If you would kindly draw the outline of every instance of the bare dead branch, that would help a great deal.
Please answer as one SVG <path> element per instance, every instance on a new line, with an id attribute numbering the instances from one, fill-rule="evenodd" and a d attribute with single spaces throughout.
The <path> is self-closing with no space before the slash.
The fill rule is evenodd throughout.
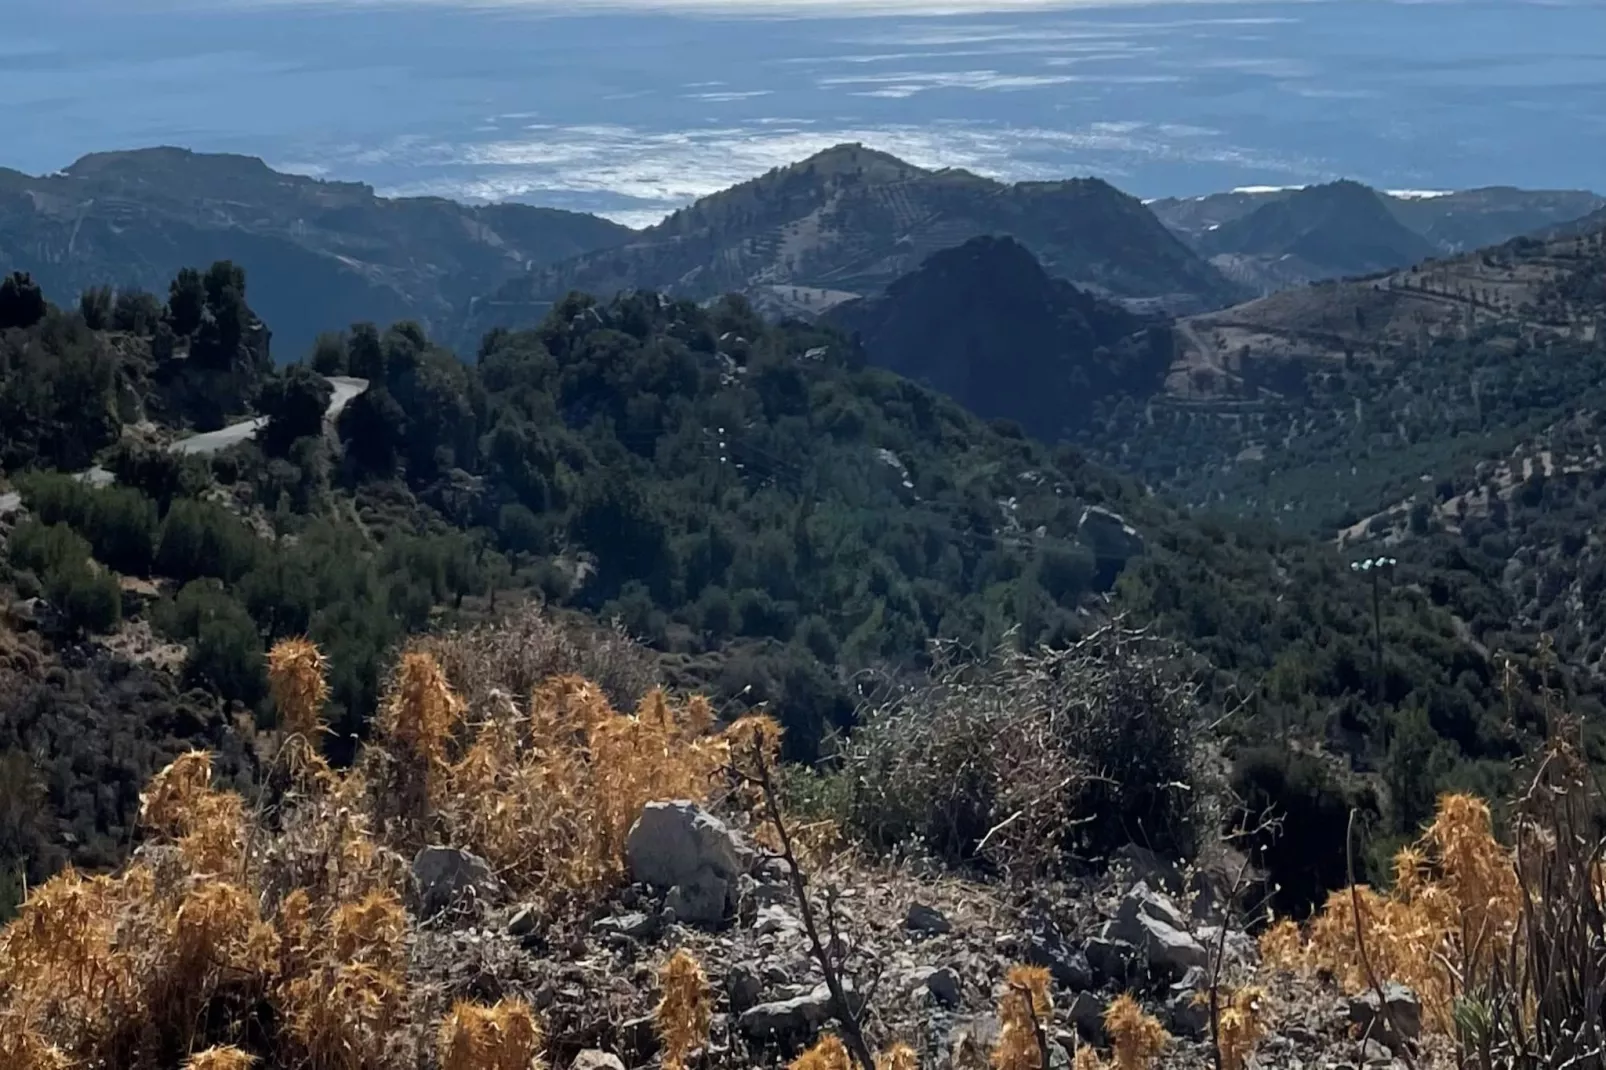
<path id="1" fill-rule="evenodd" d="M 760 789 L 764 799 L 766 813 L 781 843 L 781 857 L 786 861 L 793 890 L 798 900 L 800 916 L 814 956 L 822 971 L 843 1036 L 844 1042 L 860 1070 L 874 1070 L 874 1059 L 862 1030 L 862 1016 L 850 1002 L 834 954 L 824 944 L 807 889 L 807 881 L 795 851 L 789 829 L 780 810 L 772 774 L 760 741 L 755 738 L 751 750 L 752 769 L 737 770 L 737 774 Z M 834 946 L 837 941 L 828 895 L 828 924 L 832 926 L 831 937 Z"/>

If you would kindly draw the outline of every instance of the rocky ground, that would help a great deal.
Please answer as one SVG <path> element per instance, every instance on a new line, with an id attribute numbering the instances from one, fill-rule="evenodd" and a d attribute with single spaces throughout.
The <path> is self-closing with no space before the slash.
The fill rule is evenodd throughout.
<path id="1" fill-rule="evenodd" d="M 1207 1006 L 1200 1002 L 1220 947 L 1223 988 L 1253 982 L 1265 990 L 1260 1013 L 1268 1028 L 1251 1065 L 1307 1070 L 1395 1066 L 1410 1054 L 1418 1066 L 1437 1064 L 1442 1053 L 1416 1038 L 1420 1013 L 1409 991 L 1390 989 L 1391 1016 L 1407 1037 L 1392 1037 L 1398 1055 L 1382 1042 L 1375 1000 L 1347 998 L 1329 981 L 1262 969 L 1255 939 L 1230 921 L 1222 933 L 1220 888 L 1135 850 L 1105 877 L 1011 894 L 998 887 L 839 857 L 819 865 L 807 884 L 817 926 L 857 1002 L 872 1046 L 908 1042 L 926 1068 L 972 1065 L 990 1049 L 999 1027 L 995 1013 L 1005 971 L 1020 961 L 1049 968 L 1054 981 L 1053 1060 L 1067 1065 L 1078 1044 L 1104 1045 L 1102 1012 L 1121 991 L 1134 991 L 1174 1036 L 1159 1066 L 1214 1067 Z M 413 952 L 414 970 L 441 1004 L 456 998 L 524 997 L 543 1013 L 554 1065 L 647 1067 L 657 1054 L 652 1022 L 659 967 L 680 947 L 697 957 L 715 993 L 714 1017 L 703 1066 L 760 1066 L 784 1063 L 833 1024 L 832 1005 L 785 862 L 752 848 L 746 838 L 688 802 L 651 804 L 630 840 L 631 882 L 586 916 L 555 924 L 543 906 L 505 901 L 487 867 L 461 852 L 422 853 L 414 864 L 419 913 L 441 912 L 419 929 Z"/>

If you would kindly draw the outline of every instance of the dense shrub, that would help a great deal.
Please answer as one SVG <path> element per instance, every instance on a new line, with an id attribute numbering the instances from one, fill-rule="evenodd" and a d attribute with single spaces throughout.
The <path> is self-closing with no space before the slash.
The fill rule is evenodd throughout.
<path id="1" fill-rule="evenodd" d="M 1106 853 L 1130 841 L 1180 855 L 1191 852 L 1198 834 L 1198 801 L 1206 792 L 1194 744 L 1200 715 L 1191 690 L 1163 649 L 1112 626 L 1066 649 L 1022 652 L 1007 646 L 982 662 L 966 662 L 950 649 L 924 682 L 867 711 L 845 747 L 843 774 L 850 783 L 850 825 L 871 844 L 886 851 L 915 841 L 951 863 L 982 863 L 1033 872 L 1055 867 L 1063 851 Z"/>
<path id="2" fill-rule="evenodd" d="M 163 522 L 155 556 L 155 568 L 164 576 L 183 582 L 200 578 L 215 578 L 230 584 L 243 576 L 254 564 L 258 550 L 258 538 L 239 519 L 217 504 L 203 501 L 181 500 L 174 503 Z"/>
<path id="3" fill-rule="evenodd" d="M 123 573 L 147 575 L 154 560 L 158 527 L 157 503 L 134 487 L 94 488 L 72 477 L 55 473 L 32 473 L 18 481 L 24 502 L 33 514 L 47 524 L 65 524 L 88 540 L 94 558 Z"/>
<path id="4" fill-rule="evenodd" d="M 1279 821 L 1278 827 L 1259 833 L 1258 858 L 1276 890 L 1274 903 L 1281 912 L 1301 916 L 1323 901 L 1329 890 L 1343 886 L 1348 876 L 1349 851 L 1346 845 L 1352 809 L 1358 810 L 1362 822 L 1356 839 L 1372 830 L 1378 815 L 1377 801 L 1369 791 L 1342 787 L 1320 757 L 1294 752 L 1279 744 L 1251 748 L 1239 757 L 1233 771 L 1232 788 L 1250 813 L 1270 815 Z M 1357 847 L 1354 860 L 1357 881 L 1367 880 L 1366 860 Z"/>
<path id="5" fill-rule="evenodd" d="M 122 601 L 121 588 L 117 577 L 84 561 L 62 567 L 46 578 L 46 597 L 61 614 L 68 627 L 79 633 L 104 633 L 113 630 L 122 619 Z"/>
<path id="6" fill-rule="evenodd" d="M 185 665 L 185 679 L 189 684 L 205 687 L 224 698 L 254 706 L 267 694 L 263 642 L 252 616 L 212 578 L 188 582 L 172 601 L 159 605 L 154 618 L 163 632 L 190 645 Z"/>
<path id="7" fill-rule="evenodd" d="M 8 545 L 10 559 L 15 566 L 31 570 L 40 577 L 44 577 L 66 566 L 83 562 L 91 556 L 88 542 L 64 523 L 50 523 L 36 517 L 30 517 L 17 525 L 11 534 Z"/>

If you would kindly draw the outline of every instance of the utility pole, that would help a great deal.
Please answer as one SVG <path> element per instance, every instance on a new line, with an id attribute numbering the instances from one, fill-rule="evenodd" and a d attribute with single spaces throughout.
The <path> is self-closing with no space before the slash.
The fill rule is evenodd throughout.
<path id="1" fill-rule="evenodd" d="M 1381 576 L 1386 571 L 1392 571 L 1398 563 L 1396 559 L 1389 557 L 1378 557 L 1350 563 L 1351 572 L 1369 576 L 1371 581 L 1372 601 L 1374 624 L 1374 701 L 1380 710 L 1383 702 L 1384 682 L 1383 650 L 1381 636 L 1381 615 L 1380 606 Z"/>

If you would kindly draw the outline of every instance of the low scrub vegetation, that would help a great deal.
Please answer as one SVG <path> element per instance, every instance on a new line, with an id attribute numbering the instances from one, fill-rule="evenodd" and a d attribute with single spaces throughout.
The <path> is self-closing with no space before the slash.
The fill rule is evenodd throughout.
<path id="1" fill-rule="evenodd" d="M 1194 692 L 1167 645 L 1115 624 L 1060 650 L 1002 647 L 985 660 L 968 659 L 950 644 L 939 648 L 934 668 L 924 680 L 867 709 L 843 750 L 841 791 L 828 792 L 847 812 L 844 824 L 877 850 L 892 851 L 915 844 L 950 864 L 976 864 L 1026 877 L 1052 871 L 1066 852 L 1099 856 L 1133 841 L 1164 851 L 1190 855 L 1200 832 L 1199 800 L 1205 795 L 1196 734 L 1203 717 Z"/>
<path id="2" fill-rule="evenodd" d="M 436 658 L 420 650 L 404 656 L 389 689 L 378 738 L 350 772 L 332 769 L 319 752 L 324 665 L 315 647 L 293 640 L 274 649 L 270 681 L 287 729 L 275 764 L 286 773 L 268 806 L 214 786 L 211 754 L 185 753 L 155 777 L 139 801 L 144 845 L 119 875 L 87 877 L 69 868 L 32 892 L 0 939 L 0 1052 L 8 1069 L 53 1070 L 82 1066 L 170 1067 L 197 1051 L 195 1067 L 231 1067 L 254 1055 L 268 1065 L 353 1070 L 411 1066 L 433 1036 L 443 1070 L 528 1067 L 540 1037 L 529 1007 L 516 1003 L 434 1009 L 430 990 L 410 988 L 405 851 L 435 837 L 485 854 L 509 884 L 554 911 L 587 905 L 622 879 L 624 834 L 647 800 L 663 796 L 703 799 L 717 784 L 730 748 L 757 742 L 773 756 L 779 730 L 763 719 L 741 721 L 714 733 L 706 702 L 672 705 L 659 690 L 649 693 L 633 716 L 615 713 L 596 686 L 574 676 L 549 679 L 527 697 L 473 710 L 453 692 Z"/>
<path id="3" fill-rule="evenodd" d="M 1526 790 L 1510 804 L 1504 839 L 1498 838 L 1490 806 L 1474 796 L 1452 793 L 1440 797 L 1435 817 L 1419 839 L 1395 855 L 1392 885 L 1387 891 L 1360 884 L 1335 892 L 1303 933 L 1287 920 L 1264 932 L 1260 942 L 1268 967 L 1300 972 L 1326 971 L 1351 993 L 1374 991 L 1390 980 L 1407 984 L 1420 998 L 1425 1026 L 1453 1039 L 1463 1067 L 1539 1068 L 1598 1064 L 1606 1047 L 1600 1011 L 1606 996 L 1606 842 L 1601 832 L 1606 794 L 1578 752 L 1576 726 L 1560 728 L 1530 766 Z"/>

